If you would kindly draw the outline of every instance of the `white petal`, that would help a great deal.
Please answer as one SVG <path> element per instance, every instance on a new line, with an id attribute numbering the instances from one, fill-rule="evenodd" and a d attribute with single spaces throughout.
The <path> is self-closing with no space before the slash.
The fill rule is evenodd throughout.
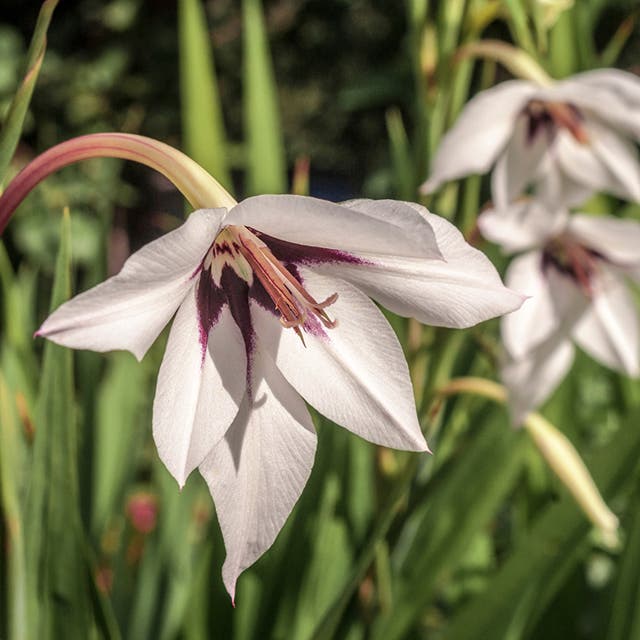
<path id="1" fill-rule="evenodd" d="M 366 199 L 354 199 L 340 203 L 343 206 L 356 211 L 376 220 L 390 223 L 405 230 L 408 236 L 418 239 L 423 248 L 419 257 L 423 258 L 442 259 L 443 257 L 440 251 L 434 231 L 427 219 L 429 212 L 424 206 L 411 202 L 384 199 L 380 200 Z M 407 252 L 405 248 L 400 246 L 395 254 L 399 255 L 416 256 L 413 252 Z"/>
<path id="2" fill-rule="evenodd" d="M 226 305 L 209 333 L 207 346 L 202 344 L 194 288 L 185 299 L 174 319 L 158 378 L 153 408 L 153 434 L 160 457 L 181 487 L 191 473 L 221 439 L 236 416 L 246 388 L 246 354 L 242 336 Z"/>
<path id="3" fill-rule="evenodd" d="M 640 203 L 640 164 L 638 160 L 638 153 L 635 145 L 614 130 L 591 119 L 586 125 L 590 139 L 590 143 L 594 151 L 615 178 L 616 183 L 609 185 L 609 190 L 614 194 Z"/>
<path id="4" fill-rule="evenodd" d="M 574 104 L 579 108 L 595 114 L 604 121 L 640 139 L 640 79 L 636 75 L 615 69 L 601 69 L 578 74 L 554 86 L 554 99 L 566 100 Z"/>
<path id="5" fill-rule="evenodd" d="M 277 238 L 304 245 L 323 247 L 349 252 L 373 252 L 385 254 L 400 254 L 418 257 L 431 257 L 438 255 L 432 229 L 404 203 L 388 200 L 369 206 L 366 213 L 323 200 L 309 197 L 288 195 L 262 195 L 246 199 L 230 211 L 224 223 L 252 227 Z"/>
<path id="6" fill-rule="evenodd" d="M 256 561 L 272 544 L 298 499 L 312 468 L 316 445 L 316 437 L 310 417 L 302 399 L 289 385 L 271 362 L 257 354 L 253 362 L 253 384 L 255 399 L 252 403 L 246 395 L 237 417 L 224 438 L 212 451 L 199 468 L 207 483 L 213 497 L 227 552 L 223 570 L 223 579 L 230 596 L 234 598 L 236 581 L 240 573 Z"/>
<path id="7" fill-rule="evenodd" d="M 529 116 L 522 115 L 518 118 L 512 135 L 504 151 L 499 157 L 492 175 L 492 198 L 497 209 L 506 208 L 514 200 L 524 192 L 525 188 L 535 180 L 539 173 L 540 165 L 551 143 L 548 133 L 544 128 L 536 134 L 533 139 L 529 141 Z"/>
<path id="8" fill-rule="evenodd" d="M 442 183 L 470 174 L 487 172 L 493 164 L 511 136 L 516 118 L 530 97 L 534 95 L 537 89 L 534 84 L 522 81 L 515 80 L 505 82 L 478 94 L 468 102 L 454 126 L 445 135 L 435 156 L 430 177 L 421 187 L 421 192 L 428 193 L 436 190 Z"/>
<path id="9" fill-rule="evenodd" d="M 482 235 L 489 240 L 501 246 L 504 251 L 508 253 L 519 251 L 542 245 L 548 238 L 560 232 L 567 225 L 568 213 L 567 209 L 550 209 L 544 206 L 539 200 L 532 199 L 515 202 L 505 209 L 490 209 L 482 212 L 478 218 L 477 223 Z"/>
<path id="10" fill-rule="evenodd" d="M 538 347 L 542 342 L 550 339 L 553 334 L 558 333 L 568 334 L 588 306 L 589 301 L 571 279 L 550 266 L 544 268 L 542 254 L 538 251 L 532 251 L 514 259 L 507 271 L 506 282 L 509 287 L 529 296 L 520 309 L 504 317 L 501 324 L 502 339 L 506 349 L 511 358 L 520 359 Z"/>
<path id="11" fill-rule="evenodd" d="M 594 293 L 591 305 L 574 330 L 574 338 L 580 347 L 594 358 L 609 367 L 626 373 L 631 376 L 640 375 L 639 356 L 638 314 L 636 305 L 622 278 L 609 269 L 603 269 L 594 284 Z"/>
<path id="12" fill-rule="evenodd" d="M 561 168 L 571 179 L 588 187 L 593 191 L 605 191 L 622 198 L 640 201 L 640 168 L 635 147 L 614 131 L 591 120 L 584 124 L 589 136 L 589 142 L 584 144 L 579 143 L 565 130 L 559 132 L 552 152 L 555 156 Z"/>
<path id="13" fill-rule="evenodd" d="M 427 324 L 451 327 L 468 327 L 490 318 L 512 311 L 520 306 L 524 297 L 504 287 L 498 273 L 485 255 L 468 244 L 458 230 L 449 222 L 423 209 L 425 217 L 434 230 L 445 261 L 425 260 L 401 257 L 365 256 L 367 262 L 363 264 L 329 264 L 318 266 L 318 271 L 342 278 L 352 283 L 393 312 L 403 316 L 414 317 Z"/>
<path id="14" fill-rule="evenodd" d="M 337 327 L 323 330 L 319 335 L 304 332 L 306 347 L 292 329 L 283 329 L 274 315 L 255 306 L 254 315 L 259 342 L 274 356 L 277 366 L 292 386 L 321 414 L 369 441 L 389 447 L 419 451 L 428 450 L 417 419 L 414 397 L 406 361 L 396 336 L 379 310 L 367 297 L 346 282 L 322 276 L 302 267 L 300 273 L 304 286 L 313 297 L 319 300 L 337 292 L 339 299 L 326 310 L 338 323 Z"/>
<path id="15" fill-rule="evenodd" d="M 509 394 L 509 408 L 513 425 L 520 425 L 527 414 L 536 409 L 548 398 L 570 369 L 574 356 L 574 348 L 567 336 L 559 332 L 549 340 L 541 344 L 535 349 L 522 358 L 508 360 L 501 369 L 501 376 Z"/>
<path id="16" fill-rule="evenodd" d="M 618 188 L 618 182 L 606 165 L 594 151 L 593 147 L 589 144 L 580 144 L 571 134 L 564 130 L 559 130 L 551 152 L 556 159 L 559 168 L 570 180 L 586 186 L 593 192 L 608 191 Z"/>
<path id="17" fill-rule="evenodd" d="M 541 177 L 535 184 L 533 190 L 534 198 L 539 200 L 549 211 L 567 207 L 570 208 L 580 205 L 590 198 L 593 192 L 589 186 L 580 183 L 565 173 L 557 161 L 555 149 L 546 155 L 540 170 Z"/>
<path id="18" fill-rule="evenodd" d="M 575 214 L 569 219 L 568 230 L 572 236 L 589 248 L 594 250 L 610 261 L 620 266 L 631 266 L 640 264 L 640 223 L 634 220 L 620 219 L 609 217 L 580 214 Z"/>
<path id="19" fill-rule="evenodd" d="M 193 284 L 196 271 L 219 230 L 226 209 L 212 209 L 195 211 L 181 227 L 148 244 L 131 256 L 117 275 L 63 304 L 47 318 L 36 334 L 68 347 L 98 351 L 129 350 L 140 360 L 176 310 Z"/>
<path id="20" fill-rule="evenodd" d="M 520 309 L 504 317 L 501 324 L 503 343 L 509 355 L 513 358 L 522 358 L 537 345 L 558 329 L 560 322 L 550 290 L 548 281 L 542 270 L 542 254 L 538 251 L 532 251 L 514 259 L 507 270 L 506 277 L 506 284 L 514 290 L 529 296 Z"/>

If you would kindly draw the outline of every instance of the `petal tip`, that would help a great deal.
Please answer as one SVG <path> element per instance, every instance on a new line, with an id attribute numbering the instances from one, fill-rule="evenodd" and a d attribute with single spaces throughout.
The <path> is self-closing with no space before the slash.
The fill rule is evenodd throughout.
<path id="1" fill-rule="evenodd" d="M 236 601 L 235 597 L 236 593 L 237 575 L 231 576 L 225 575 L 223 570 L 223 580 L 225 588 L 231 600 L 232 607 L 235 608 L 236 606 Z"/>
<path id="2" fill-rule="evenodd" d="M 427 195 L 431 193 L 435 190 L 434 182 L 431 178 L 425 181 L 425 182 L 421 184 L 419 188 L 419 192 L 422 194 Z"/>

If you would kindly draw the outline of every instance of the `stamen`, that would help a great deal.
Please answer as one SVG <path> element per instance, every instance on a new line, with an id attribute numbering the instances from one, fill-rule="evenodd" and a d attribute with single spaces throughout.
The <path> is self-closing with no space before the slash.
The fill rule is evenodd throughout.
<path id="1" fill-rule="evenodd" d="M 337 321 L 331 319 L 325 310 L 337 300 L 338 294 L 333 294 L 321 302 L 316 301 L 304 288 L 300 283 L 271 252 L 268 246 L 243 227 L 227 227 L 228 231 L 233 229 L 239 252 L 244 257 L 272 300 L 281 317 L 280 322 L 286 328 L 293 328 L 304 344 L 304 338 L 301 330 L 304 326 L 310 314 L 315 315 L 326 328 L 333 328 L 337 325 Z"/>
<path id="2" fill-rule="evenodd" d="M 589 136 L 583 124 L 583 118 L 579 110 L 570 103 L 538 100 L 531 100 L 527 105 L 525 111 L 528 115 L 530 119 L 529 130 L 530 128 L 530 135 L 536 131 L 540 125 L 545 124 L 554 126 L 559 129 L 564 128 L 573 136 L 575 140 L 581 144 L 587 144 L 589 141 Z"/>
<path id="3" fill-rule="evenodd" d="M 584 144 L 589 143 L 589 137 L 582 123 L 582 118 L 579 112 L 570 104 L 557 102 L 548 102 L 546 105 L 547 110 L 558 127 L 563 127 L 567 129 L 579 143 Z"/>

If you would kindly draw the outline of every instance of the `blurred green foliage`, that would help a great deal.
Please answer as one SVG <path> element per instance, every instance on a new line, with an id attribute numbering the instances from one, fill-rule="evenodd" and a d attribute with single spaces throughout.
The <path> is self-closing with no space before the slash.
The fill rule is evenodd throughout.
<path id="1" fill-rule="evenodd" d="M 194 475 L 181 493 L 159 461 L 150 437 L 151 402 L 164 339 L 160 339 L 141 365 L 128 354 L 73 353 L 32 339 L 33 332 L 64 288 L 80 291 L 118 269 L 131 250 L 178 223 L 184 205 L 166 182 L 149 172 L 114 160 L 97 160 L 65 169 L 39 186 L 18 211 L 0 245 L 0 549 L 0 637 L 217 638 L 573 638 L 618 640 L 637 636 L 639 385 L 603 369 L 582 355 L 545 410 L 585 457 L 607 500 L 622 517 L 627 546 L 611 551 L 594 538 L 586 520 L 522 432 L 511 431 L 503 408 L 469 396 L 437 402 L 435 391 L 455 375 L 495 375 L 496 322 L 464 333 L 422 328 L 389 315 L 409 358 L 424 429 L 437 455 L 427 458 L 375 448 L 316 416 L 320 447 L 310 483 L 273 548 L 240 579 L 234 611 L 219 577 L 225 551 L 205 484 Z M 431 153 L 470 95 L 508 76 L 491 61 L 453 62 L 457 47 L 482 36 L 508 40 L 529 51 L 555 77 L 607 63 L 634 71 L 640 52 L 637 5 L 629 0 L 578 0 L 551 25 L 533 0 L 405 0 L 298 0 L 181 2 L 191 12 L 179 30 L 177 3 L 167 0 L 61 0 L 49 29 L 48 47 L 11 173 L 43 149 L 72 136 L 103 130 L 138 132 L 181 146 L 199 158 L 219 149 L 238 194 L 262 188 L 285 190 L 296 159 L 311 158 L 311 193 L 335 199 L 363 195 L 416 199 Z M 25 72 L 26 54 L 41 3 L 5 0 L 0 7 L 0 113 L 6 113 Z M 445 189 L 428 204 L 469 232 L 488 195 L 487 181 L 476 177 Z M 190 60 L 188 82 L 179 59 Z"/>

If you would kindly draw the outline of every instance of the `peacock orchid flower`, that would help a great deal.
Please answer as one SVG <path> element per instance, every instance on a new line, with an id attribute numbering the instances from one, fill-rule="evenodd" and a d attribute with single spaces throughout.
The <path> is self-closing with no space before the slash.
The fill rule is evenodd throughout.
<path id="1" fill-rule="evenodd" d="M 558 211 L 551 214 L 537 201 L 519 203 L 504 211 L 488 210 L 479 217 L 479 227 L 484 236 L 502 245 L 508 252 L 527 250 L 512 261 L 507 271 L 506 282 L 508 286 L 530 296 L 519 310 L 502 319 L 501 334 L 507 357 L 501 374 L 508 392 L 513 423 L 520 424 L 529 412 L 542 405 L 568 372 L 574 359 L 574 343 L 603 365 L 633 377 L 640 375 L 638 310 L 626 280 L 640 281 L 640 224 L 635 221 Z"/>
<path id="2" fill-rule="evenodd" d="M 153 408 L 153 433 L 160 457 L 181 487 L 194 469 L 199 468 L 213 496 L 227 551 L 222 578 L 233 599 L 238 576 L 271 546 L 303 489 L 312 468 L 317 437 L 305 401 L 335 423 L 376 444 L 414 451 L 428 451 L 418 420 L 407 366 L 399 341 L 371 297 L 398 314 L 445 327 L 465 327 L 518 308 L 524 298 L 504 287 L 489 259 L 466 243 L 454 226 L 418 205 L 388 200 L 357 200 L 338 204 L 303 196 L 267 195 L 248 198 L 239 204 L 196 164 L 172 148 L 146 138 L 116 134 L 101 134 L 70 141 L 46 152 L 19 174 L 0 200 L 0 222 L 38 180 L 65 163 L 91 156 L 120 156 L 148 164 L 166 173 L 196 208 L 183 225 L 134 252 L 117 275 L 63 304 L 46 319 L 36 334 L 68 347 L 98 351 L 130 350 L 139 360 L 174 316 L 159 374 Z"/>
<path id="3" fill-rule="evenodd" d="M 625 199 L 640 201 L 640 165 L 635 144 L 640 138 L 640 78 L 614 68 L 585 72 L 547 86 L 524 80 L 509 80 L 480 93 L 469 101 L 454 126 L 444 137 L 433 162 L 431 175 L 421 188 L 426 194 L 435 191 L 442 183 L 475 173 L 485 173 L 495 165 L 492 176 L 492 197 L 496 209 L 505 208 L 530 185 L 540 183 L 539 194 L 549 204 L 578 205 L 594 192 L 605 191 Z"/>

